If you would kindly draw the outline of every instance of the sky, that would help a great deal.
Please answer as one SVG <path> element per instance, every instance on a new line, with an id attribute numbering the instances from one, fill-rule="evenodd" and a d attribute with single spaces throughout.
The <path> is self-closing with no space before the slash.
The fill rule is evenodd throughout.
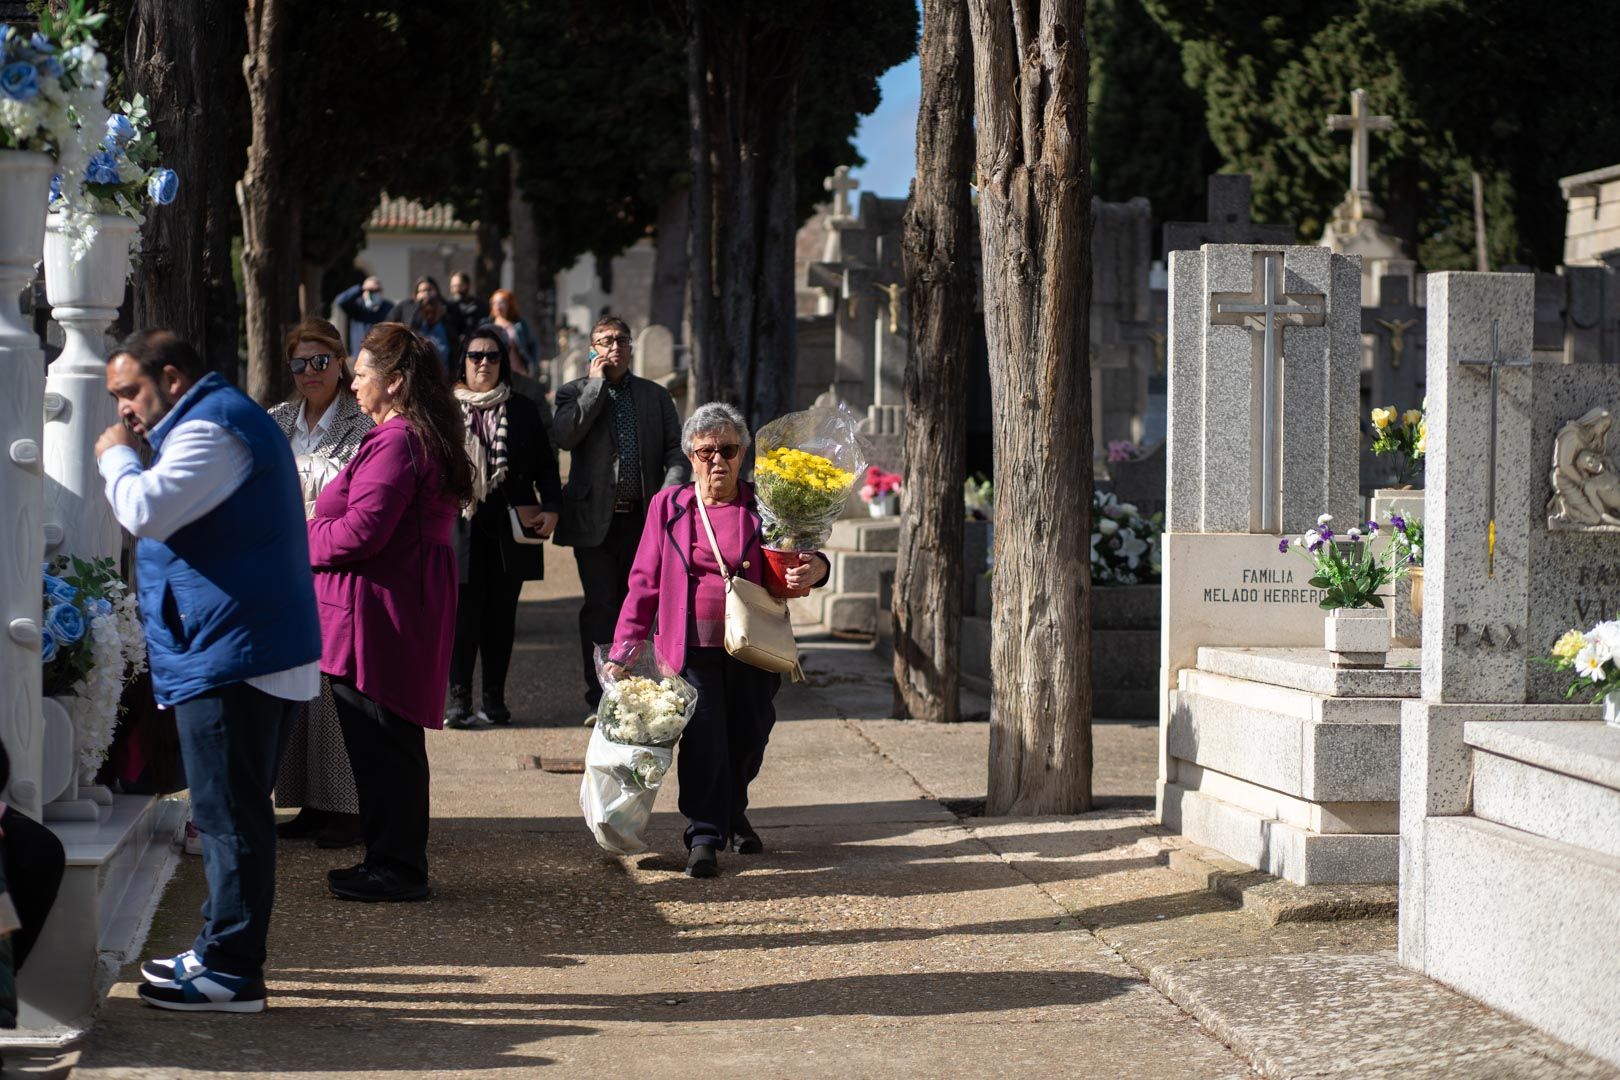
<path id="1" fill-rule="evenodd" d="M 880 79 L 881 103 L 873 114 L 862 119 L 854 140 L 857 149 L 868 163 L 851 173 L 861 182 L 861 189 L 885 197 L 907 197 L 915 165 L 916 122 L 920 99 L 920 64 L 916 57 L 893 69 Z"/>

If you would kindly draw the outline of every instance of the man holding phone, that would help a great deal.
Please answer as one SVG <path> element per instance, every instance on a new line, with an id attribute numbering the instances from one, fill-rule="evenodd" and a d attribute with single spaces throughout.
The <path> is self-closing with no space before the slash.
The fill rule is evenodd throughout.
<path id="1" fill-rule="evenodd" d="M 574 548 L 584 595 L 579 624 L 587 703 L 594 711 L 602 694 L 593 663 L 594 645 L 611 642 L 646 517 L 646 506 L 661 487 L 682 485 L 690 480 L 690 465 L 681 449 L 681 426 L 674 402 L 666 388 L 631 374 L 631 338 L 626 322 L 610 314 L 599 319 L 592 331 L 589 374 L 558 389 L 552 431 L 554 443 L 572 456 L 555 543 Z"/>
<path id="2" fill-rule="evenodd" d="M 350 287 L 342 292 L 334 299 L 334 303 L 348 318 L 348 345 L 351 357 L 358 355 L 360 343 L 373 326 L 382 321 L 395 304 L 384 296 L 382 284 L 378 277 L 372 275 L 365 278 L 362 283 Z"/>

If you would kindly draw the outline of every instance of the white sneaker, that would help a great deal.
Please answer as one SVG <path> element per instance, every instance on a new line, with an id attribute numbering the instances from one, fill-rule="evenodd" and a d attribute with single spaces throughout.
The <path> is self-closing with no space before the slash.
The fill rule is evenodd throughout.
<path id="1" fill-rule="evenodd" d="M 203 855 L 200 832 L 189 819 L 185 825 L 182 849 L 184 854 L 198 856 Z"/>
<path id="2" fill-rule="evenodd" d="M 173 985 L 204 969 L 203 963 L 198 959 L 194 950 L 188 950 L 172 958 L 148 960 L 141 967 L 141 975 L 148 983 Z"/>

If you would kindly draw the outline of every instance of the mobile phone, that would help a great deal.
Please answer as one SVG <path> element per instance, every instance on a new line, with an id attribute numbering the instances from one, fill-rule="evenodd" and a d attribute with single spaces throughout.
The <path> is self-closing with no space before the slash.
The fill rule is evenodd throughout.
<path id="1" fill-rule="evenodd" d="M 599 357 L 599 353 L 594 348 L 589 351 L 588 361 L 593 362 Z"/>

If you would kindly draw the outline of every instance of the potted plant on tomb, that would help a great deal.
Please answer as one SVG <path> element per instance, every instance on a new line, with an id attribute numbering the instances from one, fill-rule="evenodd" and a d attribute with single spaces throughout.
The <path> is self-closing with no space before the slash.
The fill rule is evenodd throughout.
<path id="1" fill-rule="evenodd" d="M 859 490 L 860 497 L 867 506 L 870 517 L 877 518 L 896 516 L 899 511 L 899 503 L 903 487 L 903 479 L 900 474 L 887 472 L 876 466 L 869 466 L 866 472 L 865 482 Z"/>
<path id="2" fill-rule="evenodd" d="M 1426 446 L 1426 420 L 1424 408 L 1410 409 L 1398 414 L 1394 406 L 1372 409 L 1371 418 L 1373 433 L 1372 450 L 1376 455 L 1392 457 L 1397 487 L 1409 490 L 1421 480 Z"/>
<path id="3" fill-rule="evenodd" d="M 41 653 L 43 692 L 46 703 L 48 773 L 44 802 L 75 801 L 91 787 L 112 742 L 122 693 L 127 683 L 146 668 L 145 640 L 136 600 L 111 559 L 87 561 L 60 555 L 45 566 L 42 577 Z M 64 763 L 62 753 L 64 740 L 71 746 Z"/>
<path id="4" fill-rule="evenodd" d="M 1573 672 L 1575 678 L 1566 691 L 1566 698 L 1573 698 L 1580 694 L 1590 694 L 1594 703 L 1601 701 L 1604 707 L 1604 721 L 1611 726 L 1620 726 L 1620 620 L 1609 620 L 1598 623 L 1586 631 L 1574 629 L 1567 631 L 1551 648 L 1552 665 L 1559 671 Z"/>
<path id="5" fill-rule="evenodd" d="M 1281 538 L 1278 551 L 1285 554 L 1294 549 L 1311 562 L 1314 571 L 1308 583 L 1323 594 L 1318 606 L 1328 612 L 1324 630 L 1324 643 L 1334 667 L 1381 668 L 1392 645 L 1393 630 L 1379 590 L 1406 575 L 1410 565 L 1397 558 L 1394 544 L 1385 545 L 1381 553 L 1374 553 L 1371 543 L 1382 527 L 1375 519 L 1349 529 L 1341 537 L 1332 526 L 1332 515 L 1320 515 L 1316 526 L 1295 539 Z"/>
<path id="6" fill-rule="evenodd" d="M 1390 523 L 1392 534 L 1391 545 L 1397 564 L 1405 563 L 1410 581 L 1410 604 L 1413 614 L 1421 619 L 1422 611 L 1424 574 L 1423 569 L 1424 527 L 1422 521 L 1397 514 L 1391 514 Z"/>

